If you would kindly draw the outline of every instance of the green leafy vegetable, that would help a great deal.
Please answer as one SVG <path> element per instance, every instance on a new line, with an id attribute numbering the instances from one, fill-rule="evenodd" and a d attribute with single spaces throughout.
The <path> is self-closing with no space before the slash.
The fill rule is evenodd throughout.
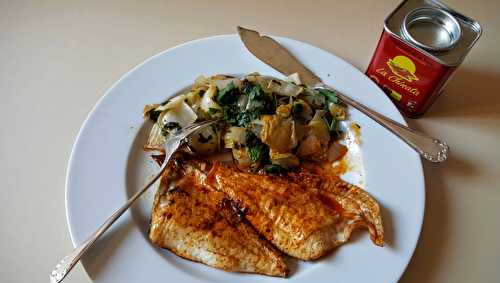
<path id="1" fill-rule="evenodd" d="M 198 141 L 199 143 L 203 143 L 203 144 L 208 142 L 213 138 L 212 135 L 208 135 L 208 137 L 203 136 L 203 134 L 202 133 L 198 133 Z"/>
<path id="2" fill-rule="evenodd" d="M 263 167 L 263 171 L 268 174 L 281 174 L 287 171 L 286 170 L 286 169 L 276 164 L 268 164 L 270 165 L 266 165 Z"/>
<path id="3" fill-rule="evenodd" d="M 156 123 L 160 114 L 161 114 L 161 111 L 156 110 L 152 110 L 148 112 L 149 117 L 152 121 Z"/>
<path id="4" fill-rule="evenodd" d="M 304 110 L 304 105 L 303 105 L 299 103 L 294 103 L 292 107 L 292 115 L 293 119 L 298 120 L 302 120 L 302 113 Z"/>
<path id="5" fill-rule="evenodd" d="M 248 130 L 247 130 L 245 134 L 245 143 L 248 147 L 252 147 L 261 143 L 260 139 L 252 132 Z"/>
<path id="6" fill-rule="evenodd" d="M 254 118 L 255 117 L 251 114 L 253 113 L 243 112 L 245 113 L 238 113 L 236 118 L 238 126 L 242 126 L 247 127 L 249 124 Z"/>
<path id="7" fill-rule="evenodd" d="M 208 113 L 209 115 L 213 115 L 219 112 L 220 110 L 216 108 L 209 108 Z"/>
<path id="8" fill-rule="evenodd" d="M 335 132 L 337 129 L 337 121 L 330 113 L 326 113 L 323 118 L 324 118 L 325 122 L 327 125 L 330 132 Z"/>
<path id="9" fill-rule="evenodd" d="M 235 86 L 236 85 L 232 82 L 228 84 L 228 85 L 218 92 L 217 97 L 217 101 L 222 105 L 227 105 L 236 102 L 239 94 L 239 89 Z"/>
<path id="10" fill-rule="evenodd" d="M 243 92 L 248 95 L 248 103 L 246 107 L 246 111 L 252 113 L 253 119 L 255 119 L 264 114 L 274 114 L 276 107 L 276 101 L 274 97 L 265 93 L 262 89 L 260 85 L 252 85 L 250 84 L 243 89 Z"/>
<path id="11" fill-rule="evenodd" d="M 333 117 L 329 123 L 327 123 L 328 128 L 330 132 L 333 132 L 337 131 L 337 120 L 334 118 Z"/>
<path id="12" fill-rule="evenodd" d="M 334 139 L 338 139 L 342 133 L 342 132 L 339 127 L 339 120 L 334 117 L 329 113 L 326 113 L 324 117 L 326 123 L 329 130 L 329 131 Z"/>
<path id="13" fill-rule="evenodd" d="M 265 161 L 269 160 L 269 149 L 267 145 L 261 142 L 261 141 L 255 134 L 250 131 L 247 130 L 245 138 L 245 143 L 248 148 L 249 157 L 252 162 Z"/>
<path id="14" fill-rule="evenodd" d="M 249 147 L 248 150 L 249 155 L 250 159 L 252 162 L 256 162 L 262 159 L 264 156 L 266 152 L 266 147 L 264 144 L 260 144 L 253 147 Z"/>
<path id="15" fill-rule="evenodd" d="M 228 123 L 234 126 L 244 127 L 248 126 L 251 121 L 257 119 L 262 115 L 267 114 L 274 114 L 276 107 L 276 103 L 274 97 L 265 93 L 259 85 L 253 85 L 248 82 L 243 84 L 242 93 L 238 93 L 238 88 L 230 84 L 221 91 L 219 92 L 218 99 L 221 105 L 223 105 L 223 119 Z M 238 105 L 238 98 L 243 95 L 249 96 L 246 104 L 241 106 Z"/>
<path id="16" fill-rule="evenodd" d="M 330 90 L 326 89 L 318 89 L 319 93 L 324 96 L 329 101 L 334 103 L 338 103 L 338 99 L 335 91 Z"/>
<path id="17" fill-rule="evenodd" d="M 167 136 L 170 133 L 174 131 L 180 130 L 181 128 L 179 124 L 180 123 L 174 122 L 167 122 L 162 128 L 162 134 L 163 136 Z"/>
<path id="18" fill-rule="evenodd" d="M 223 119 L 228 123 L 232 125 L 239 125 L 239 123 L 237 123 L 237 117 L 238 113 L 236 108 L 235 110 L 233 107 L 228 106 L 224 106 L 223 109 Z"/>
<path id="19" fill-rule="evenodd" d="M 168 122 L 164 125 L 163 129 L 164 128 L 171 130 L 180 130 L 181 128 L 181 127 L 178 122 Z"/>
<path id="20" fill-rule="evenodd" d="M 302 99 L 306 101 L 311 107 L 312 108 L 316 110 L 319 109 L 324 109 L 326 102 L 326 98 L 324 95 L 320 94 L 318 90 L 313 89 L 309 88 L 306 88 L 305 91 L 304 96 L 303 94 Z"/>
<path id="21" fill-rule="evenodd" d="M 250 116 L 245 112 L 241 112 L 241 111 L 236 105 L 232 105 L 230 106 L 224 106 L 223 109 L 223 118 L 225 121 L 233 126 L 237 126 L 246 127 L 251 121 L 252 120 Z"/>

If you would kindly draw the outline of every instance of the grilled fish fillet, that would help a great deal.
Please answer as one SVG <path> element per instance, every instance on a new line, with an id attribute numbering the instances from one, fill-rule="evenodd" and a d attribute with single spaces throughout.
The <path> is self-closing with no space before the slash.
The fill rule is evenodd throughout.
<path id="1" fill-rule="evenodd" d="M 245 216 L 256 229 L 279 249 L 287 254 L 300 259 L 307 260 L 317 259 L 335 247 L 336 239 L 336 225 L 340 220 L 340 214 L 334 210 L 322 204 L 318 194 L 313 193 L 297 184 L 276 176 L 259 175 L 242 172 L 231 166 L 226 166 L 219 163 L 215 163 L 206 179 L 206 183 L 225 193 L 234 201 L 247 210 Z"/>
<path id="2" fill-rule="evenodd" d="M 360 189 L 344 182 L 339 179 L 334 182 L 330 179 L 312 172 L 292 173 L 283 177 L 262 175 L 241 172 L 233 167 L 215 163 L 205 182 L 210 185 L 225 193 L 234 201 L 247 210 L 245 216 L 256 229 L 279 249 L 289 255 L 304 260 L 310 260 L 317 259 L 348 240 L 352 232 L 357 228 L 368 227 L 375 244 L 382 245 L 383 241 L 382 225 L 378 205 L 370 196 Z"/>
<path id="3" fill-rule="evenodd" d="M 255 273 L 268 275 L 285 277 L 288 273 L 288 269 L 281 254 L 264 239 L 260 238 L 255 230 L 234 209 L 235 205 L 226 197 L 224 193 L 212 190 L 202 185 L 205 175 L 201 170 L 195 169 L 194 165 L 207 165 L 202 163 L 198 164 L 194 161 L 183 162 L 183 170 L 176 168 L 170 168 L 162 180 L 153 205 L 151 224 L 149 235 L 152 242 L 160 247 L 168 249 L 182 257 L 228 271 Z"/>
<path id="4" fill-rule="evenodd" d="M 287 179 L 302 186 L 307 188 L 312 191 L 319 193 L 323 203 L 335 208 L 341 215 L 342 221 L 339 223 L 337 236 L 340 244 L 345 243 L 350 237 L 351 233 L 355 230 L 364 228 L 368 230 L 372 241 L 376 245 L 383 246 L 384 242 L 384 232 L 382 219 L 379 204 L 364 190 L 356 186 L 346 182 L 332 172 L 332 168 L 330 164 L 320 165 L 314 163 L 304 164 L 302 169 L 297 172 L 287 174 Z"/>

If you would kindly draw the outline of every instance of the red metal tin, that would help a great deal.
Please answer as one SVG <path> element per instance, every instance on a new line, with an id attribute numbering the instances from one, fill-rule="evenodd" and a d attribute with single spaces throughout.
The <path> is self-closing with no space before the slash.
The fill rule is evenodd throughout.
<path id="1" fill-rule="evenodd" d="M 405 0 L 386 18 L 383 31 L 374 54 L 368 67 L 366 73 L 392 100 L 402 113 L 411 118 L 416 118 L 424 114 L 441 93 L 445 85 L 452 74 L 460 64 L 481 35 L 481 27 L 477 22 L 453 10 L 437 0 Z"/>
<path id="2" fill-rule="evenodd" d="M 367 70 L 366 74 L 381 87 L 386 94 L 391 98 L 396 105 L 406 116 L 414 118 L 423 115 L 432 103 L 439 95 L 445 83 L 456 68 L 457 67 L 447 66 L 438 62 L 397 38 L 394 37 L 384 30 L 381 36 L 379 43 Z"/>

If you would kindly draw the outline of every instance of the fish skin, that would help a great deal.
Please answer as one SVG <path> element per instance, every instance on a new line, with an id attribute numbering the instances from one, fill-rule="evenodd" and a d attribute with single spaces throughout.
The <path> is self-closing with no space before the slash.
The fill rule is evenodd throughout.
<path id="1" fill-rule="evenodd" d="M 154 201 L 149 235 L 150 239 L 154 244 L 171 251 L 179 256 L 227 271 L 253 273 L 282 277 L 286 277 L 290 273 L 281 253 L 264 239 L 262 239 L 251 225 L 234 210 L 234 206 L 224 193 L 212 190 L 202 184 L 206 174 L 193 166 L 196 161 L 183 162 L 183 172 L 179 173 L 178 168 L 169 168 L 162 179 L 161 184 Z M 207 165 L 200 162 L 196 167 Z M 173 175 L 176 179 L 174 184 Z"/>
<path id="2" fill-rule="evenodd" d="M 207 184 L 227 194 L 229 198 L 247 210 L 245 217 L 254 227 L 260 233 L 275 246 L 288 255 L 304 260 L 313 260 L 321 257 L 336 247 L 338 241 L 335 233 L 338 223 L 342 221 L 340 212 L 330 208 L 323 204 L 318 194 L 310 191 L 306 188 L 281 177 L 242 172 L 232 166 L 227 166 L 217 162 L 213 166 L 206 179 Z"/>

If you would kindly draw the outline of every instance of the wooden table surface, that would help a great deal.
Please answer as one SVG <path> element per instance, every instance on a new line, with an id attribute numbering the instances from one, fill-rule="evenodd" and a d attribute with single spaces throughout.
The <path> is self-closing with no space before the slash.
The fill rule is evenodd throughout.
<path id="1" fill-rule="evenodd" d="M 266 33 L 294 38 L 326 49 L 345 59 L 361 70 L 365 70 L 382 30 L 384 17 L 398 5 L 398 0 L 301 1 L 68 1 L 1 1 L 0 6 L 0 119 L 5 122 L 0 134 L 0 282 L 45 282 L 55 263 L 72 248 L 67 227 L 64 203 L 64 185 L 67 162 L 78 130 L 92 107 L 110 85 L 131 68 L 156 53 L 189 40 L 220 34 L 234 33 L 236 25 L 253 27 Z M 423 230 L 414 256 L 400 282 L 499 282 L 498 270 L 500 261 L 500 49 L 500 2 L 493 0 L 468 1 L 464 0 L 447 0 L 449 5 L 478 20 L 484 28 L 484 34 L 449 84 L 444 94 L 424 118 L 408 121 L 411 126 L 447 140 L 452 148 L 451 158 L 443 165 L 425 164 L 427 201 Z M 79 265 L 66 282 L 88 283 L 92 281 Z"/>

